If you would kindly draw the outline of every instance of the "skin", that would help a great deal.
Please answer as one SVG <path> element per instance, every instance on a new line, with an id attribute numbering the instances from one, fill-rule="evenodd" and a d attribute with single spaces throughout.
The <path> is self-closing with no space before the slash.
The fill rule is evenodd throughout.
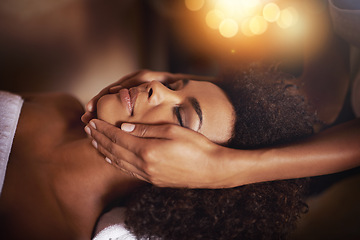
<path id="1" fill-rule="evenodd" d="M 168 87 L 157 81 L 142 84 L 129 90 L 124 88 L 115 94 L 109 94 L 100 98 L 97 104 L 97 110 L 98 118 L 114 125 L 118 125 L 124 122 L 135 123 L 158 124 L 170 123 L 182 126 L 202 134 L 215 143 L 224 143 L 231 137 L 234 121 L 234 111 L 232 105 L 227 98 L 221 89 L 212 83 L 189 80 L 180 80 L 170 84 Z"/>
<path id="2" fill-rule="evenodd" d="M 198 76 L 186 74 L 176 74 L 165 72 L 156 72 L 148 70 L 140 70 L 135 72 L 128 74 L 124 76 L 117 81 L 111 84 L 103 89 L 86 104 L 86 112 L 82 115 L 81 120 L 85 123 L 89 123 L 90 120 L 97 117 L 97 112 L 96 106 L 99 99 L 103 96 L 110 93 L 116 93 L 122 88 L 130 88 L 146 82 L 157 81 L 164 83 L 169 83 L 169 84 L 174 82 L 185 78 L 190 79 L 195 79 L 198 81 L 204 81 L 213 82 L 216 80 L 212 77 L 204 76 Z"/>
<path id="3" fill-rule="evenodd" d="M 70 96 L 62 94 L 44 94 L 33 96 L 24 96 L 24 102 L 18 124 L 6 173 L 4 185 L 0 201 L 0 230 L 2 239 L 90 239 L 97 220 L 104 208 L 114 200 L 126 196 L 141 182 L 125 174 L 120 174 L 101 160 L 103 158 L 91 145 L 91 141 L 82 130 L 84 125 L 78 120 L 83 113 L 83 108 L 77 100 Z"/>
<path id="4" fill-rule="evenodd" d="M 131 173 L 156 185 L 164 187 L 216 188 L 231 187 L 257 182 L 300 177 L 314 176 L 333 173 L 359 166 L 360 152 L 360 143 L 359 139 L 360 127 L 359 118 L 324 131 L 320 134 L 298 143 L 271 149 L 263 149 L 252 151 L 235 150 L 226 148 L 207 142 L 198 134 L 169 125 L 157 126 L 138 124 L 121 126 L 122 131 L 101 121 L 93 119 L 92 124 L 92 136 L 97 143 L 98 150 L 106 156 L 118 168 Z M 324 16 L 323 20 L 313 30 L 317 32 L 323 31 L 322 36 L 313 45 L 314 39 L 308 39 L 306 53 L 304 57 L 304 70 L 298 81 L 303 84 L 300 89 L 318 113 L 319 118 L 327 125 L 332 124 L 337 117 L 344 103 L 349 83 L 348 47 L 331 31 L 328 16 Z M 128 84 L 133 80 L 149 81 L 142 74 L 120 80 Z M 95 110 L 94 105 L 99 96 L 88 103 L 88 112 Z M 152 72 L 155 76 L 163 73 Z M 321 131 L 321 125 L 316 131 Z M 184 153 L 180 157 L 179 152 Z"/>
<path id="5" fill-rule="evenodd" d="M 207 141 L 201 135 L 170 125 L 155 126 L 140 124 L 129 125 L 125 124 L 121 125 L 121 130 L 103 122 L 95 119 L 91 121 L 92 136 L 98 144 L 98 150 L 104 154 L 116 167 L 159 186 L 176 187 L 207 188 L 213 188 L 232 187 L 250 183 L 300 177 L 314 176 L 333 173 L 360 166 L 360 144 L 359 140 L 360 128 L 359 118 L 328 129 L 313 137 L 295 144 L 283 146 L 277 148 L 248 151 L 225 148 Z M 335 37 L 328 40 L 325 49 L 330 50 L 314 57 L 309 56 L 305 66 L 305 70 L 300 80 L 304 82 L 303 93 L 319 111 L 319 117 L 324 123 L 331 124 L 336 118 L 344 102 L 348 82 L 347 55 L 343 43 Z M 317 82 L 322 80 L 326 88 L 320 88 Z M 339 63 L 335 61 L 332 59 L 338 59 Z M 178 152 L 182 153 L 181 157 Z"/>
<path id="6" fill-rule="evenodd" d="M 44 95 L 24 96 L 24 102 L 13 144 L 7 168 L 6 176 L 0 200 L 0 230 L 2 239 L 91 239 L 94 228 L 103 211 L 117 201 L 123 199 L 144 182 L 127 174 L 121 173 L 110 165 L 100 160 L 104 157 L 91 146 L 91 141 L 82 130 L 84 126 L 79 117 L 84 113 L 81 105 L 77 100 L 70 96 L 62 94 L 42 94 Z M 144 121 L 154 124 L 160 122 L 165 122 L 174 125 L 173 107 L 179 104 L 185 107 L 188 96 L 194 97 L 198 100 L 203 112 L 203 122 L 199 132 L 221 142 L 229 140 L 233 123 L 233 111 L 232 106 L 224 94 L 218 87 L 211 83 L 190 81 L 186 86 L 181 81 L 172 84 L 173 91 L 158 82 L 153 82 L 138 86 L 139 93 L 134 108 L 134 113 L 130 115 L 126 105 L 116 94 L 104 96 L 99 102 L 98 111 L 102 119 L 117 122 L 125 120 Z M 185 122 L 198 129 L 198 123 L 197 114 L 190 111 L 185 117 L 196 122 Z M 210 93 L 216 96 L 217 102 L 209 101 L 205 96 Z M 220 132 L 214 125 L 223 125 L 226 130 Z M 146 89 L 153 89 L 150 97 Z"/>

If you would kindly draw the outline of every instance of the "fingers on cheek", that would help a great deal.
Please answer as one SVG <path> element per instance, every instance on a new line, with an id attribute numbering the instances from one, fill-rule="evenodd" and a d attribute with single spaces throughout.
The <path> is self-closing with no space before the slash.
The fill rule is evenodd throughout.
<path id="1" fill-rule="evenodd" d="M 114 150 L 114 143 L 108 140 L 104 140 L 100 142 L 98 142 L 97 147 L 98 151 L 102 153 L 104 155 L 108 157 L 112 160 L 113 160 Z"/>
<path id="2" fill-rule="evenodd" d="M 113 142 L 103 134 L 96 128 L 92 127 L 94 126 L 90 124 L 91 135 L 96 142 L 97 142 L 104 147 L 108 148 Z"/>
<path id="3" fill-rule="evenodd" d="M 110 164 L 113 161 L 114 157 L 110 152 L 105 149 L 107 148 L 105 148 L 101 145 L 97 143 L 96 146 L 93 144 L 102 155 L 103 153 L 103 155 L 111 160 L 111 162 L 110 162 L 107 160 Z"/>
<path id="4" fill-rule="evenodd" d="M 92 120 L 90 123 L 93 129 L 96 129 L 96 132 L 95 130 L 93 136 L 95 139 L 100 138 L 98 139 L 105 142 L 105 139 L 109 141 L 116 142 L 118 142 L 117 137 L 118 139 L 119 131 L 121 134 L 121 130 L 111 125 L 104 122 Z"/>
<path id="5" fill-rule="evenodd" d="M 123 169 L 124 167 L 122 161 L 121 161 L 123 157 L 124 157 L 120 147 L 116 146 L 113 142 L 109 141 L 104 145 L 98 144 L 98 148 L 97 146 L 98 151 L 108 158 L 106 161 L 110 163 L 120 169 Z"/>
<path id="6" fill-rule="evenodd" d="M 119 161 L 115 164 L 114 164 L 116 168 L 120 170 L 128 175 L 130 175 L 130 176 L 138 178 L 138 174 L 135 174 L 134 171 L 133 167 L 130 166 L 132 165 L 126 164 L 127 163 L 123 161 Z"/>
<path id="7" fill-rule="evenodd" d="M 90 136 L 96 141 L 98 142 L 101 141 L 101 134 L 89 124 L 85 127 L 85 129 L 86 133 Z"/>
<path id="8" fill-rule="evenodd" d="M 110 157 L 111 154 L 112 156 L 113 146 L 113 142 L 93 128 L 91 128 L 91 136 L 93 137 L 92 144 L 99 152 L 108 157 Z M 90 128 L 85 129 L 85 131 L 89 130 Z"/>
<path id="9" fill-rule="evenodd" d="M 123 170 L 122 160 L 121 162 L 118 157 L 114 155 L 105 148 L 100 145 L 98 147 L 99 152 L 103 154 L 105 157 L 105 161 L 110 164 L 121 170 Z"/>

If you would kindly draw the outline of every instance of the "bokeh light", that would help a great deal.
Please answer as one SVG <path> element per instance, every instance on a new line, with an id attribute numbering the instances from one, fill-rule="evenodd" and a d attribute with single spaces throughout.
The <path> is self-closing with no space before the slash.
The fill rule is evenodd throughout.
<path id="1" fill-rule="evenodd" d="M 260 5 L 260 0 L 250 0 L 252 1 L 246 0 L 240 0 L 243 6 L 247 8 L 255 8 Z"/>
<path id="2" fill-rule="evenodd" d="M 229 19 L 225 19 L 220 23 L 219 30 L 220 33 L 223 37 L 230 38 L 234 36 L 238 33 L 238 25 L 236 21 L 232 19 L 228 18 Z"/>
<path id="3" fill-rule="evenodd" d="M 218 0 L 215 5 L 214 9 L 216 9 L 222 12 L 228 17 L 230 17 L 234 15 L 235 11 L 235 9 L 239 9 L 239 1 L 231 0 Z"/>
<path id="4" fill-rule="evenodd" d="M 264 33 L 267 29 L 268 25 L 266 20 L 261 16 L 255 16 L 250 20 L 249 27 L 251 32 L 256 35 L 260 35 Z"/>
<path id="5" fill-rule="evenodd" d="M 206 22 L 209 27 L 213 29 L 218 29 L 220 25 L 220 23 L 224 20 L 225 16 L 220 10 L 215 9 L 210 11 L 209 11 L 206 16 Z"/>
<path id="6" fill-rule="evenodd" d="M 235 20 L 240 21 L 245 18 L 251 16 L 253 16 L 259 9 L 260 4 L 260 0 L 216 0 L 218 1 L 214 1 L 214 9 L 216 9 L 224 13 L 225 17 L 227 18 L 231 18 Z"/>
<path id="7" fill-rule="evenodd" d="M 241 30 L 242 34 L 244 34 L 246 36 L 250 37 L 254 35 L 250 29 L 250 20 L 252 19 L 248 18 L 244 20 L 241 25 Z"/>
<path id="8" fill-rule="evenodd" d="M 265 5 L 263 9 L 263 15 L 264 19 L 268 21 L 269 22 L 274 22 L 279 18 L 280 14 L 280 9 L 278 5 L 274 3 L 269 3 Z"/>
<path id="9" fill-rule="evenodd" d="M 192 11 L 197 11 L 199 10 L 204 6 L 205 0 L 185 0 L 185 4 L 188 9 Z"/>
<path id="10" fill-rule="evenodd" d="M 297 10 L 293 7 L 288 7 L 287 9 L 291 12 L 293 20 L 291 21 L 293 22 L 292 25 L 294 25 L 298 23 L 299 19 L 299 14 Z"/>
<path id="11" fill-rule="evenodd" d="M 207 26 L 211 29 L 219 31 L 221 36 L 228 38 L 235 37 L 240 30 L 243 36 L 244 35 L 248 37 L 264 34 L 269 29 L 273 29 L 270 25 L 277 25 L 284 30 L 293 26 L 299 21 L 299 14 L 293 6 L 281 4 L 275 0 L 207 0 L 185 0 L 185 4 L 187 8 L 193 11 L 199 11 L 199 15 L 203 14 Z"/>
<path id="12" fill-rule="evenodd" d="M 288 28 L 296 24 L 298 20 L 298 14 L 296 10 L 296 9 L 290 7 L 290 8 L 283 9 L 280 14 L 280 16 L 277 21 L 277 24 L 280 26 L 278 27 L 284 28 L 282 29 Z"/>

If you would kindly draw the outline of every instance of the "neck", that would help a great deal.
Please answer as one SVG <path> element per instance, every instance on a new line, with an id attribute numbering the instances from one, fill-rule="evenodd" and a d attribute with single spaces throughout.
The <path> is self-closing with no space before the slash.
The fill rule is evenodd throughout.
<path id="1" fill-rule="evenodd" d="M 91 140 L 86 138 L 74 142 L 70 145 L 72 150 L 71 153 L 71 162 L 77 162 L 76 165 L 80 165 L 83 170 L 80 171 L 80 177 L 84 179 L 88 186 L 91 182 L 91 188 L 92 194 L 102 200 L 103 208 L 114 200 L 125 197 L 135 188 L 143 183 L 143 182 L 131 176 L 126 174 L 108 163 L 104 159 L 105 157 L 98 152 L 91 144 Z"/>
<path id="2" fill-rule="evenodd" d="M 54 187 L 55 196 L 60 204 L 62 211 L 66 213 L 67 222 L 72 222 L 77 225 L 83 226 L 82 229 L 88 234 L 88 229 L 93 229 L 97 220 L 106 208 L 111 206 L 116 201 L 123 200 L 133 191 L 144 182 L 138 180 L 125 174 L 106 162 L 103 157 L 97 150 L 92 147 L 90 139 L 84 138 L 77 140 L 68 142 L 58 148 L 55 154 L 57 157 L 56 162 L 62 164 L 55 164 L 53 169 L 55 182 Z"/>
<path id="3" fill-rule="evenodd" d="M 123 200 L 143 182 L 127 175 L 106 162 L 103 156 L 99 154 L 97 150 L 92 147 L 90 139 L 85 138 L 68 142 L 58 148 L 55 154 L 57 158 L 56 162 L 62 161 L 54 166 L 53 172 L 56 172 L 54 188 L 56 197 L 61 204 L 63 211 L 67 213 L 67 218 L 76 223 L 82 222 L 84 226 L 89 226 L 86 229 L 92 228 L 98 218 L 106 208 L 116 201 Z"/>

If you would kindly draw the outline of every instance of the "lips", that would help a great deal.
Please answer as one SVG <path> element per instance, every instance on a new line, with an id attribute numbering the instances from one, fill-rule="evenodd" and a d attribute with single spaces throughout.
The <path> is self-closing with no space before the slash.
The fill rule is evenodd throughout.
<path id="1" fill-rule="evenodd" d="M 119 92 L 120 99 L 121 101 L 126 107 L 130 115 L 132 114 L 132 109 L 131 98 L 129 92 L 129 90 L 127 89 L 121 89 Z"/>
<path id="2" fill-rule="evenodd" d="M 126 107 L 130 115 L 134 115 L 133 114 L 134 107 L 138 93 L 137 89 L 135 88 L 131 88 L 130 90 L 126 89 L 122 89 L 119 91 L 119 95 L 122 103 L 125 104 Z"/>
<path id="3" fill-rule="evenodd" d="M 135 114 L 134 113 L 134 109 L 137 97 L 139 92 L 137 88 L 132 88 L 130 89 L 129 90 L 130 99 L 131 107 L 131 115 Z"/>

